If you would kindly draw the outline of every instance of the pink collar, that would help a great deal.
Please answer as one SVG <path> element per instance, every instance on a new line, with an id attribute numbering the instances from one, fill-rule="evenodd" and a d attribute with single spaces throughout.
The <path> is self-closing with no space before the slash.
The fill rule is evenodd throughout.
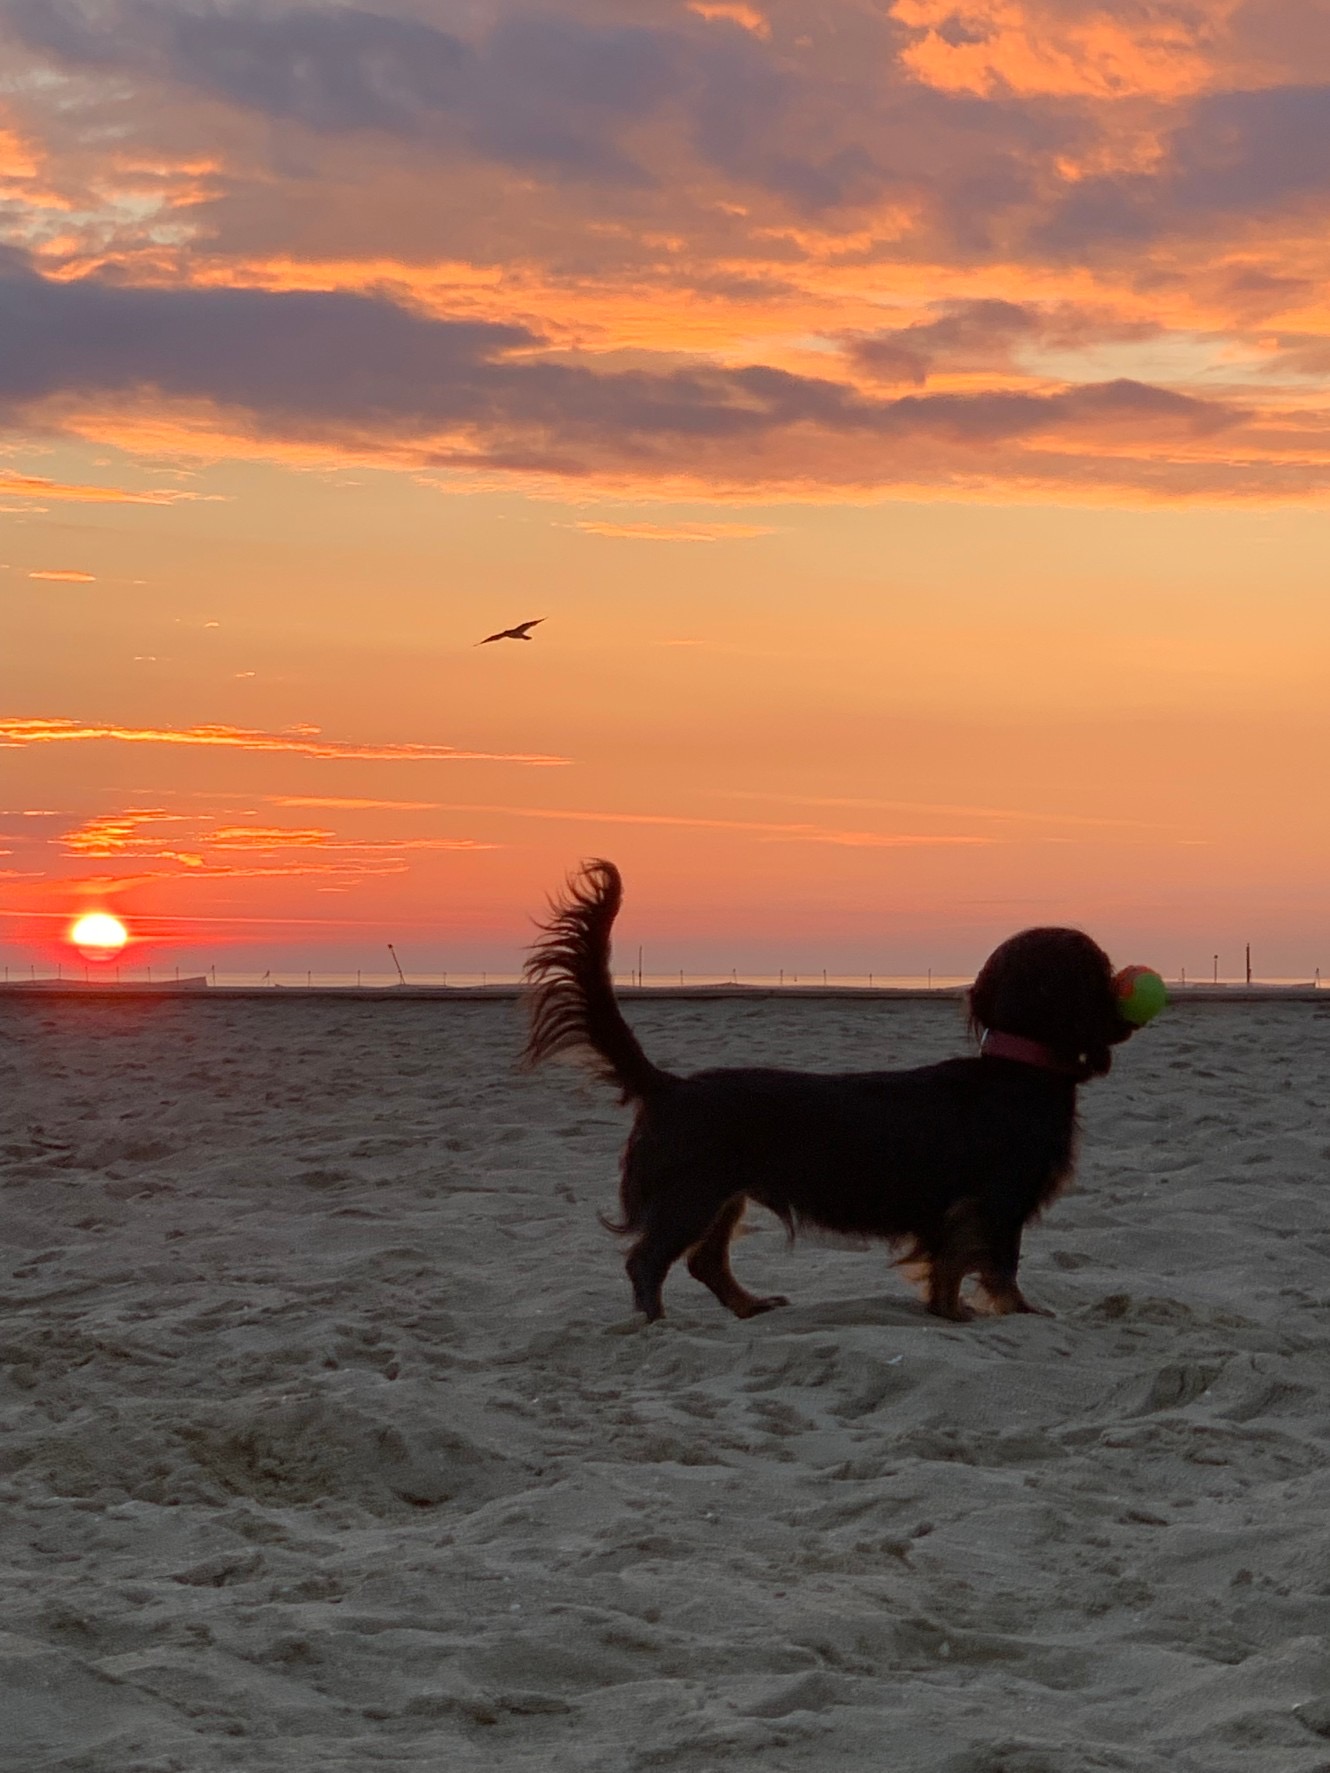
<path id="1" fill-rule="evenodd" d="M 1059 1060 L 1048 1046 L 1028 1038 L 991 1029 L 984 1032 L 979 1050 L 982 1057 L 1007 1059 L 1073 1078 L 1080 1077 L 1079 1068 L 1070 1066 Z"/>

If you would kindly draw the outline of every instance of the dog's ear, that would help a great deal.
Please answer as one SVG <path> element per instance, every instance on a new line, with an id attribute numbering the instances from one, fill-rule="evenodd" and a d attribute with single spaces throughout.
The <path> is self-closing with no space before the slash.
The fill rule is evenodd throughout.
<path id="1" fill-rule="evenodd" d="M 1048 1046 L 1063 1063 L 1074 1068 L 1083 1079 L 1105 1075 L 1112 1067 L 1112 1047 L 1134 1032 L 1120 1015 L 1110 958 L 1090 937 L 1074 929 L 1040 928 L 1023 931 L 1002 944 L 987 960 L 970 991 L 971 1024 L 1024 1036 Z"/>

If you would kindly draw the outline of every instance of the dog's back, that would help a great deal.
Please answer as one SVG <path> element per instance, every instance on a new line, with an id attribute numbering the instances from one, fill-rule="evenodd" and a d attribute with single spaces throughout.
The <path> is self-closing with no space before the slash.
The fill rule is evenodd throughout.
<path id="1" fill-rule="evenodd" d="M 673 1079 L 641 1101 L 623 1170 L 623 1230 L 643 1231 L 651 1199 L 661 1190 L 714 1202 L 713 1213 L 738 1192 L 775 1212 L 792 1231 L 800 1222 L 840 1232 L 887 1239 L 914 1237 L 966 1196 L 984 1200 L 995 1213 L 1025 1222 L 1054 1196 L 1072 1167 L 1075 1135 L 1074 1092 L 1068 1081 L 1020 1068 L 997 1067 L 977 1059 L 958 1059 L 911 1070 L 821 1074 L 771 1068 L 724 1068 Z"/>

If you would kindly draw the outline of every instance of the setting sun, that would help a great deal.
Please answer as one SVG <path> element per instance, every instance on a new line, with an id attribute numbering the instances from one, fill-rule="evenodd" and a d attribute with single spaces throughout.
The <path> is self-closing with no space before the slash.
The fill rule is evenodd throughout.
<path id="1" fill-rule="evenodd" d="M 90 960 L 106 960 L 114 958 L 122 951 L 128 940 L 128 932 L 120 920 L 106 913 L 92 913 L 82 917 L 71 927 L 70 938 L 84 958 Z"/>

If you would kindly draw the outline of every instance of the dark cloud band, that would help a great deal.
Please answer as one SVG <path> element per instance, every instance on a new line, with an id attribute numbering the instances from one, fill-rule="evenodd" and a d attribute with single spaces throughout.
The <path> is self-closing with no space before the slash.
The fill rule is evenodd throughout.
<path id="1" fill-rule="evenodd" d="M 1010 444 L 1056 432 L 1091 441 L 1106 429 L 1201 437 L 1237 421 L 1226 406 L 1125 379 L 1039 393 L 1009 390 L 874 397 L 849 382 L 799 375 L 770 366 L 600 369 L 543 355 L 538 337 L 520 327 L 436 320 L 408 312 L 385 298 L 341 293 L 133 287 L 97 279 L 56 281 L 43 278 L 11 256 L 0 275 L 0 401 L 16 419 L 61 396 L 103 399 L 142 393 L 243 411 L 260 434 L 328 441 L 406 442 L 428 453 L 438 436 L 459 434 L 494 460 L 591 474 L 617 461 L 649 474 L 680 470 L 697 446 L 725 446 L 740 473 L 772 447 L 816 477 L 820 440 L 849 440 L 876 452 L 877 473 L 893 478 L 892 451 L 924 441 L 955 449 Z"/>

